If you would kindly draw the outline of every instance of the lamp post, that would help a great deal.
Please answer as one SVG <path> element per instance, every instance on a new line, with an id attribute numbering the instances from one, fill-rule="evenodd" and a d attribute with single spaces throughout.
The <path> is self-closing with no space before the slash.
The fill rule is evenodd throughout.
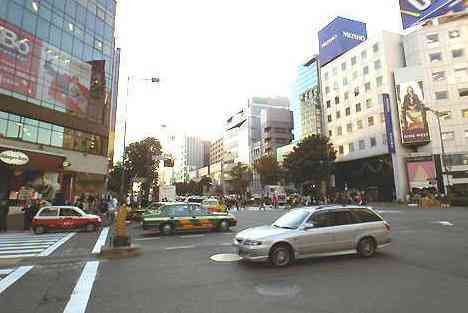
<path id="1" fill-rule="evenodd" d="M 124 122 L 123 145 L 122 168 L 121 180 L 120 189 L 120 194 L 123 202 L 126 199 L 124 187 L 125 183 L 125 175 L 126 177 L 125 168 L 125 160 L 126 152 L 125 154 L 126 144 L 127 129 L 128 111 L 128 106 L 131 83 L 133 80 L 138 81 L 150 81 L 151 83 L 155 83 L 159 84 L 160 80 L 158 76 L 147 78 L 137 78 L 132 76 L 128 76 L 127 85 L 127 98 L 125 103 Z"/>
<path id="2" fill-rule="evenodd" d="M 442 132 L 440 118 L 447 115 L 446 113 L 442 112 L 426 107 L 423 107 L 425 111 L 433 113 L 437 120 L 441 146 L 441 161 L 443 169 L 447 178 L 447 186 L 446 186 L 444 181 L 444 185 L 446 193 L 448 197 L 450 188 L 449 172 L 446 159 L 445 147 Z"/>

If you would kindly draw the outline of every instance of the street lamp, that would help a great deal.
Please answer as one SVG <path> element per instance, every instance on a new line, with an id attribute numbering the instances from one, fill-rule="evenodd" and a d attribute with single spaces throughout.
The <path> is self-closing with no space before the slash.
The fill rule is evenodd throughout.
<path id="1" fill-rule="evenodd" d="M 122 170 L 120 190 L 120 194 L 124 202 L 126 198 L 124 193 L 125 177 L 126 176 L 124 162 L 125 164 L 125 157 L 126 141 L 127 131 L 128 109 L 129 96 L 130 92 L 131 82 L 134 81 L 150 81 L 150 82 L 159 84 L 161 79 L 157 76 L 152 77 L 148 78 L 139 78 L 132 76 L 128 76 L 127 85 L 127 98 L 125 104 L 124 128 L 123 139 L 123 147 L 122 166 Z"/>
<path id="2" fill-rule="evenodd" d="M 424 107 L 424 111 L 433 113 L 437 120 L 440 139 L 441 147 L 441 160 L 442 166 L 447 178 L 447 186 L 445 186 L 445 182 L 444 181 L 444 186 L 446 193 L 447 197 L 448 196 L 450 187 L 449 174 L 446 158 L 445 147 L 442 132 L 440 118 L 445 116 L 447 115 L 446 113 L 435 110 L 428 107 Z"/>

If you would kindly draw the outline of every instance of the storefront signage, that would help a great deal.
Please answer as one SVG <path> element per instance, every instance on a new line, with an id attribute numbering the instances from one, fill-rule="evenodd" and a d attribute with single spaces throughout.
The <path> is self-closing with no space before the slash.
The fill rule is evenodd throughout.
<path id="1" fill-rule="evenodd" d="M 387 143 L 389 153 L 393 154 L 396 152 L 395 147 L 395 140 L 393 131 L 393 127 L 391 111 L 390 102 L 390 98 L 389 94 L 382 94 L 383 103 L 386 129 Z"/>
<path id="2" fill-rule="evenodd" d="M 25 154 L 21 152 L 17 151 L 7 150 L 0 153 L 0 160 L 5 163 L 11 165 L 24 165 L 28 163 L 29 161 L 29 157 Z"/>
<path id="3" fill-rule="evenodd" d="M 452 13 L 464 11 L 467 5 L 464 0 L 399 0 L 403 29 L 405 29 L 424 21 L 440 16 Z"/>

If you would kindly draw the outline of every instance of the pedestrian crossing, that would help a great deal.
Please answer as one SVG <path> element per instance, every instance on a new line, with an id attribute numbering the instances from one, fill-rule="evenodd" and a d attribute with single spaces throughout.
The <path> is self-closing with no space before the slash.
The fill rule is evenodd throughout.
<path id="1" fill-rule="evenodd" d="M 47 256 L 76 234 L 74 233 L 56 233 L 44 235 L 37 235 L 29 233 L 11 233 L 0 235 L 0 259 L 21 258 L 39 256 Z"/>

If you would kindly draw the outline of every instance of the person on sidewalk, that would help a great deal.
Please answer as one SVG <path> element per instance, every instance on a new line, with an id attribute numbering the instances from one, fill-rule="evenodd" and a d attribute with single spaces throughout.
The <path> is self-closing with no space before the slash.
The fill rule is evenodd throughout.
<path id="1" fill-rule="evenodd" d="M 9 204 L 8 200 L 0 200 L 0 232 L 6 232 L 8 227 L 8 220 L 9 208 Z"/>

